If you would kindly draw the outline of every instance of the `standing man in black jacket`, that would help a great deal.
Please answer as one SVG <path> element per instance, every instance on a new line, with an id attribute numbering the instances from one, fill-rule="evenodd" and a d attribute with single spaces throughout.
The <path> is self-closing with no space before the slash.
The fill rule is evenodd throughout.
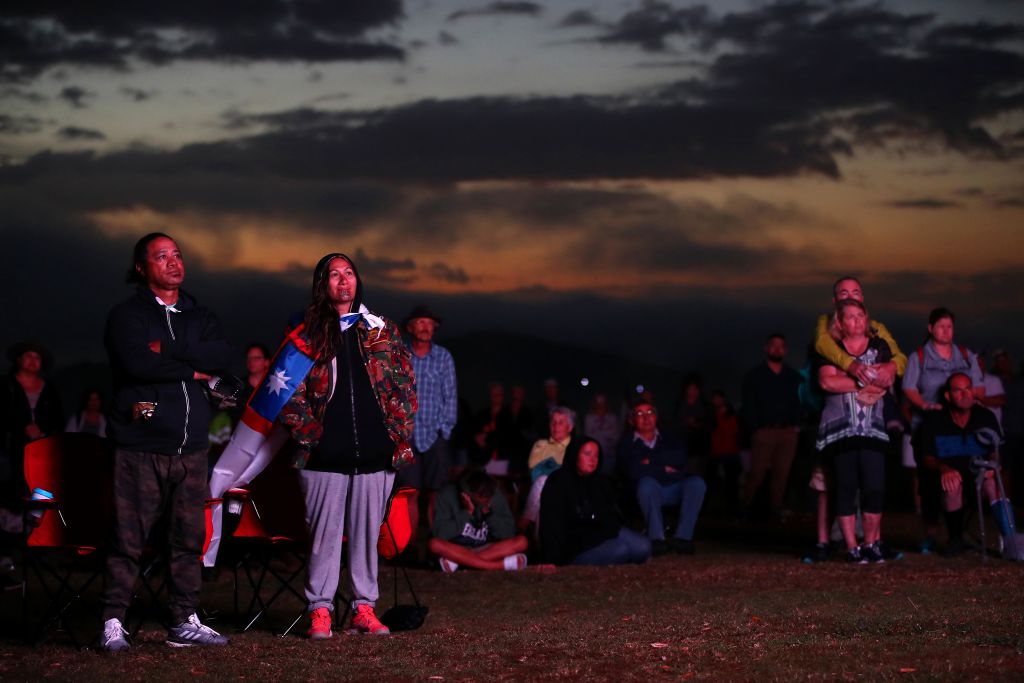
<path id="1" fill-rule="evenodd" d="M 768 335 L 764 349 L 765 361 L 746 373 L 742 387 L 741 419 L 751 438 L 751 466 L 744 483 L 741 502 L 744 511 L 748 511 L 769 470 L 771 471 L 770 488 L 771 514 L 777 519 L 782 519 L 784 501 L 790 470 L 797 450 L 801 412 L 799 388 L 802 381 L 798 372 L 785 363 L 787 348 L 785 336 L 779 332 Z"/>
<path id="2" fill-rule="evenodd" d="M 102 648 L 113 653 L 129 649 L 123 622 L 139 572 L 139 562 L 147 536 L 165 509 L 168 516 L 170 610 L 173 624 L 166 641 L 172 647 L 227 644 L 227 639 L 201 623 L 196 613 L 201 582 L 200 556 L 204 537 L 204 501 L 207 490 L 208 431 L 212 410 L 203 385 L 229 364 L 231 353 L 217 317 L 180 288 L 186 271 L 176 242 L 163 233 L 150 233 L 137 242 L 128 280 L 137 284 L 136 294 L 112 309 L 107 322 L 106 341 L 116 392 L 109 426 L 116 445 L 114 481 L 115 521 L 105 579 Z"/>

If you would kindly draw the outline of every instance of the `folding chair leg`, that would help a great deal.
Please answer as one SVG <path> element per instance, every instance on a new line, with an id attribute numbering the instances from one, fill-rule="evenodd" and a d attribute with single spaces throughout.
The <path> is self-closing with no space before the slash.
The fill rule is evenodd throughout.
<path id="1" fill-rule="evenodd" d="M 983 512 L 983 500 L 982 489 L 984 478 L 984 469 L 976 476 L 976 497 L 978 509 L 978 518 L 980 533 L 981 557 L 982 562 L 988 561 L 985 524 L 985 520 Z"/>
<path id="2" fill-rule="evenodd" d="M 41 561 L 33 561 L 26 556 L 23 570 L 24 584 L 22 591 L 23 632 L 28 643 L 38 643 L 51 626 L 57 629 L 63 628 L 78 649 L 84 645 L 76 636 L 73 629 L 65 622 L 65 614 L 74 605 L 82 600 L 82 594 L 90 588 L 99 577 L 99 572 L 95 573 L 76 588 L 71 584 L 75 568 L 69 567 L 62 571 Z M 29 626 L 28 613 L 28 596 L 29 564 L 32 572 L 38 580 L 47 602 L 38 626 L 35 630 Z M 56 583 L 56 588 L 52 588 L 48 580 Z"/>

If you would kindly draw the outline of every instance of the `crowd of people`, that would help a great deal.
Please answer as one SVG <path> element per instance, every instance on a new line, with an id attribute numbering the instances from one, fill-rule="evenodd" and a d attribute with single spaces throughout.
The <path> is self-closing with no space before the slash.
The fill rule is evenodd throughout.
<path id="1" fill-rule="evenodd" d="M 914 477 L 906 494 L 922 517 L 920 552 L 963 553 L 965 516 L 972 497 L 984 499 L 1000 532 L 1000 550 L 1007 559 L 1022 558 L 1007 492 L 1017 483 L 1024 442 L 1024 382 L 1004 350 L 979 355 L 954 341 L 955 313 L 942 307 L 931 311 L 924 344 L 903 350 L 886 327 L 871 317 L 860 281 L 847 276 L 834 283 L 831 309 L 820 315 L 805 365 L 792 368 L 785 334 L 767 334 L 763 361 L 745 373 L 738 410 L 720 389 L 707 395 L 700 375 L 688 375 L 671 410 L 649 392 L 635 393 L 616 408 L 606 393 L 596 393 L 585 411 L 562 405 L 556 378 L 543 383 L 543 400 L 531 405 L 526 386 L 491 383 L 485 405 L 475 414 L 458 394 L 457 358 L 433 340 L 443 318 L 422 304 L 397 324 L 367 308 L 363 282 L 350 256 L 328 253 L 315 265 L 309 302 L 275 355 L 259 342 L 245 347 L 245 376 L 231 378 L 232 350 L 216 316 L 183 289 L 185 262 L 173 238 L 156 232 L 138 240 L 127 277 L 137 290 L 108 315 L 106 338 L 115 393 L 109 404 L 95 387 L 85 391 L 75 412 L 67 417 L 47 372 L 54 362 L 43 344 L 26 341 L 7 350 L 13 367 L 0 400 L 3 432 L 0 484 L 5 562 L 15 555 L 19 504 L 25 492 L 22 457 L 27 443 L 65 430 L 113 439 L 115 512 L 103 594 L 103 649 L 120 652 L 131 647 L 123 626 L 146 538 L 164 513 L 168 516 L 169 646 L 224 645 L 228 640 L 198 618 L 202 563 L 215 567 L 223 511 L 215 505 L 212 538 L 207 535 L 203 503 L 252 480 L 273 458 L 286 458 L 297 469 L 311 541 L 305 591 L 309 606 L 311 640 L 331 638 L 344 535 L 355 631 L 388 634 L 373 610 L 378 596 L 376 539 L 391 495 L 399 486 L 413 489 L 408 512 L 414 536 L 405 560 L 430 563 L 447 573 L 468 569 L 520 571 L 531 563 L 597 565 L 640 563 L 665 553 L 694 554 L 700 516 L 707 506 L 737 521 L 786 520 L 794 490 L 809 492 L 817 518 L 817 544 L 804 561 L 826 560 L 838 535 L 846 562 L 876 564 L 900 555 L 884 541 L 888 454 L 898 452 Z M 793 481 L 793 464 L 802 449 L 814 461 L 809 482 Z"/>

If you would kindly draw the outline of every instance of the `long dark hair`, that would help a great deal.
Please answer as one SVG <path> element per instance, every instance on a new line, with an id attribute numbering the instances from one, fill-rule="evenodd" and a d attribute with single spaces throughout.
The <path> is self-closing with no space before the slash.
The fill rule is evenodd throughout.
<path id="1" fill-rule="evenodd" d="M 318 363 L 329 363 L 342 346 L 343 342 L 340 326 L 340 316 L 329 298 L 327 288 L 328 283 L 329 265 L 333 260 L 339 258 L 345 260 L 351 267 L 356 276 L 357 284 L 356 291 L 352 306 L 352 312 L 356 312 L 361 304 L 362 286 L 355 264 L 347 255 L 340 253 L 332 253 L 321 258 L 316 267 L 314 273 L 311 294 L 311 301 L 305 313 L 305 332 Z"/>
<path id="2" fill-rule="evenodd" d="M 587 436 L 577 436 L 572 438 L 566 448 L 563 460 L 562 468 L 566 470 L 566 474 L 577 479 L 583 479 L 584 477 L 578 473 L 577 464 L 582 447 L 588 443 L 594 442 L 598 449 L 598 464 L 595 473 L 600 473 L 604 458 L 603 450 L 600 444 L 595 438 Z"/>

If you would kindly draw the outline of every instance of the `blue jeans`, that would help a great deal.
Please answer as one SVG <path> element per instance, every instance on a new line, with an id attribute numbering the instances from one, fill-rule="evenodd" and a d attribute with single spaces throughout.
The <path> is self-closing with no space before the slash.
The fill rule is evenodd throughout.
<path id="1" fill-rule="evenodd" d="M 661 484 L 651 477 L 641 478 L 637 485 L 637 499 L 646 523 L 648 536 L 653 540 L 664 540 L 664 523 L 662 515 L 662 505 L 679 505 L 679 520 L 675 535 L 677 539 L 692 540 L 697 519 L 706 491 L 706 484 L 700 476 L 690 475 L 677 482 L 670 484 Z"/>
<path id="2" fill-rule="evenodd" d="M 650 540 L 632 530 L 622 527 L 617 537 L 607 540 L 596 546 L 578 555 L 573 559 L 572 564 L 601 566 L 631 563 L 641 564 L 651 556 L 651 545 Z"/>

